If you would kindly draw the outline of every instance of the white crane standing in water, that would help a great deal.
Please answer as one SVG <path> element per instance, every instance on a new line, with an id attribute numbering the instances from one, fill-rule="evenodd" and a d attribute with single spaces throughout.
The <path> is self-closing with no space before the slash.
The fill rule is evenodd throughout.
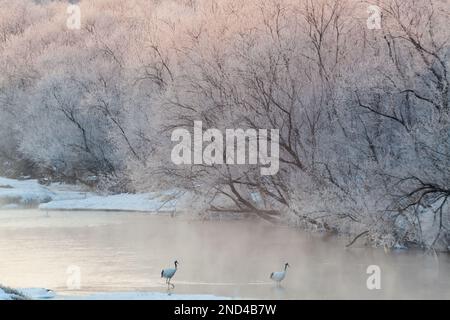
<path id="1" fill-rule="evenodd" d="M 176 271 L 177 271 L 178 261 L 176 261 L 174 262 L 175 268 L 171 268 L 163 269 L 161 272 L 161 277 L 166 279 L 166 284 L 168 284 L 168 286 L 172 286 L 174 289 L 174 285 L 170 283 L 171 278 L 175 275 Z"/>
<path id="2" fill-rule="evenodd" d="M 287 272 L 287 267 L 288 269 L 289 265 L 288 263 L 285 263 L 283 271 L 276 272 L 272 272 L 269 278 L 278 283 L 278 286 L 285 277 Z"/>

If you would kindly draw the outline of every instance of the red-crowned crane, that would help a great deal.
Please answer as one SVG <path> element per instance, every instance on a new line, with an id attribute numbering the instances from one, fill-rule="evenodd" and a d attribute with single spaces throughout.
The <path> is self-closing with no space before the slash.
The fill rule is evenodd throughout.
<path id="1" fill-rule="evenodd" d="M 171 268 L 163 269 L 161 272 L 161 277 L 166 279 L 166 285 L 167 283 L 169 287 L 170 286 L 174 287 L 174 285 L 170 283 L 171 278 L 174 276 L 177 270 L 178 264 L 179 264 L 178 261 L 176 261 L 174 262 L 175 268 Z"/>
<path id="2" fill-rule="evenodd" d="M 289 268 L 289 264 L 287 263 L 285 263 L 283 271 L 276 272 L 272 272 L 269 278 L 278 283 L 277 284 L 279 285 L 281 281 L 285 278 L 287 271 L 288 266 Z"/>

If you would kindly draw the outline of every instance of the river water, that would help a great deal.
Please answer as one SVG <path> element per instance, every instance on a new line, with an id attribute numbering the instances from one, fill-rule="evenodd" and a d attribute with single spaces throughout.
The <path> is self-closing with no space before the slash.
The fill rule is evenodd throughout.
<path id="1" fill-rule="evenodd" d="M 402 251 L 386 253 L 383 249 L 376 249 L 359 246 L 345 248 L 345 239 L 302 232 L 294 228 L 278 226 L 262 221 L 206 221 L 189 218 L 151 215 L 139 213 L 111 212 L 46 212 L 36 210 L 0 211 L 0 283 L 13 287 L 45 287 L 55 291 L 62 296 L 88 295 L 100 292 L 166 292 L 167 288 L 160 276 L 161 268 L 172 267 L 175 259 L 180 262 L 179 269 L 172 281 L 176 287 L 170 292 L 181 294 L 210 294 L 235 298 L 276 299 L 401 299 L 431 298 L 450 299 L 450 257 L 446 254 L 433 255 L 418 251 Z M 369 290 L 366 283 L 368 278 L 367 267 L 374 264 L 380 267 L 381 290 Z M 282 286 L 275 285 L 269 278 L 270 272 L 282 270 L 284 262 L 291 264 Z M 68 288 L 67 283 L 74 269 L 80 271 L 81 289 Z"/>

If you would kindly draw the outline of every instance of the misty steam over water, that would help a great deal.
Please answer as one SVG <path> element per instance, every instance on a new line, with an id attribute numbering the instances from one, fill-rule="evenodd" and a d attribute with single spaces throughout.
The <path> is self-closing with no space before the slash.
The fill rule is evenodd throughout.
<path id="1" fill-rule="evenodd" d="M 170 292 L 182 294 L 209 294 L 228 297 L 273 299 L 352 298 L 360 299 L 417 298 L 450 298 L 450 258 L 446 255 L 435 255 L 411 251 L 386 252 L 382 249 L 372 249 L 357 245 L 345 249 L 346 239 L 315 234 L 311 235 L 289 227 L 277 226 L 261 221 L 201 221 L 184 218 L 133 213 L 71 212 L 51 212 L 48 217 L 45 212 L 32 210 L 4 212 L 0 215 L 0 273 L 4 282 L 15 287 L 44 287 L 56 291 L 59 297 L 84 295 L 102 292 L 165 292 L 167 288 L 160 276 L 161 268 L 171 267 L 176 258 L 180 263 L 179 269 L 172 281 L 176 287 Z M 366 272 L 368 265 L 378 265 L 381 269 L 381 290 L 368 290 L 366 284 L 368 276 Z M 79 266 L 81 273 L 81 290 L 67 290 L 68 266 Z M 277 287 L 269 278 L 270 272 L 281 270 L 286 261 L 292 266 L 281 286 Z"/>

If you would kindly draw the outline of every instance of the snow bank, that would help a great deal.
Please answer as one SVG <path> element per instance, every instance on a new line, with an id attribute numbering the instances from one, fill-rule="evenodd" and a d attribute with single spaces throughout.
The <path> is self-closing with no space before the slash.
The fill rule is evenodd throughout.
<path id="1" fill-rule="evenodd" d="M 0 286 L 0 300 L 21 300 L 28 299 L 28 296 L 26 295 L 22 292 L 21 291 L 6 287 L 2 286 Z"/>
<path id="2" fill-rule="evenodd" d="M 0 300 L 12 300 L 12 298 L 9 293 L 8 295 L 4 290 L 0 288 Z"/>
<path id="3" fill-rule="evenodd" d="M 36 207 L 40 204 L 55 201 L 78 199 L 83 199 L 94 194 L 82 190 L 80 186 L 67 185 L 56 183 L 49 186 L 40 185 L 37 180 L 19 180 L 4 178 L 0 177 L 0 209 L 18 209 L 23 208 Z"/>
<path id="4" fill-rule="evenodd" d="M 170 193 L 145 193 L 143 194 L 122 194 L 106 196 L 92 196 L 81 199 L 64 200 L 48 202 L 40 205 L 39 208 L 43 210 L 91 210 L 114 211 L 129 211 L 152 212 L 172 212 L 177 210 L 177 197 Z"/>
<path id="5" fill-rule="evenodd" d="M 24 288 L 16 290 L 25 296 L 30 298 L 33 299 L 50 299 L 55 297 L 56 295 L 53 291 L 48 289 L 42 288 Z"/>
<path id="6" fill-rule="evenodd" d="M 81 300 L 227 300 L 231 298 L 205 294 L 179 294 L 156 292 L 117 292 L 97 293 L 89 295 L 72 296 L 62 295 L 59 296 L 51 290 L 43 288 L 25 288 L 14 290 L 21 295 L 6 292 L 0 287 L 0 300 L 11 300 L 27 298 L 40 300 L 47 299 Z"/>
<path id="7" fill-rule="evenodd" d="M 22 181 L 4 178 L 0 178 L 0 208 L 10 209 L 17 207 L 31 207 L 39 205 L 37 204 L 48 202 L 52 200 L 55 194 L 46 188 L 42 186 L 35 180 L 26 180 Z"/>
<path id="8" fill-rule="evenodd" d="M 14 293 L 8 293 L 4 291 L 7 289 L 4 289 L 0 288 L 0 300 L 23 300 L 24 298 L 35 299 L 50 299 L 56 297 L 55 293 L 51 290 L 43 288 L 25 288 L 13 290 L 11 289 Z"/>
<path id="9" fill-rule="evenodd" d="M 15 209 L 31 207 L 38 207 L 43 210 L 88 210 L 111 211 L 163 212 L 174 212 L 186 206 L 186 201 L 190 201 L 184 192 L 176 190 L 137 194 L 123 194 L 103 196 L 85 191 L 79 186 L 75 186 L 56 183 L 49 186 L 43 186 L 39 184 L 37 180 L 17 180 L 4 178 L 0 178 L 0 209 Z"/>

